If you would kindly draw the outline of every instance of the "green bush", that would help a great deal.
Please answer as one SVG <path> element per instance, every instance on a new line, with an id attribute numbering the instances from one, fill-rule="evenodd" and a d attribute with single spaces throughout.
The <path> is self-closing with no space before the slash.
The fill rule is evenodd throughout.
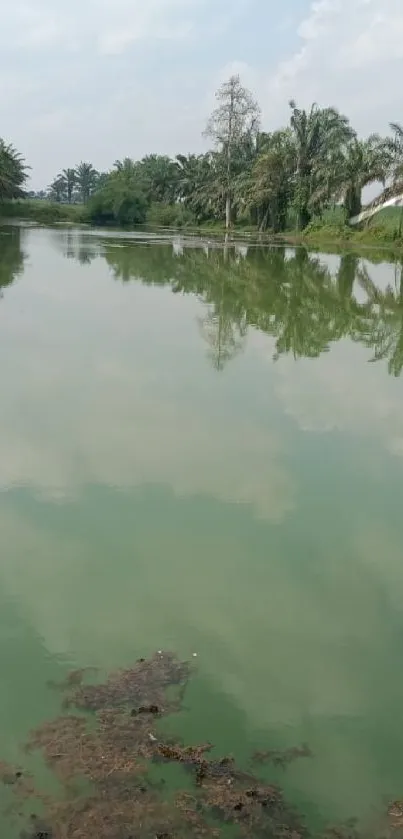
<path id="1" fill-rule="evenodd" d="M 153 203 L 149 208 L 147 214 L 147 222 L 153 225 L 164 227 L 175 227 L 179 228 L 189 226 L 194 226 L 196 223 L 193 213 L 182 204 L 178 203 L 174 204 L 158 203 Z"/>
<path id="2" fill-rule="evenodd" d="M 127 227 L 145 223 L 147 212 L 147 202 L 142 192 L 133 190 L 124 184 L 117 184 L 111 183 L 91 197 L 86 207 L 86 218 L 91 224 L 103 226 L 112 225 Z"/>
<path id="3" fill-rule="evenodd" d="M 337 223 L 327 223 L 320 220 L 312 220 L 303 232 L 303 236 L 308 238 L 312 236 L 317 238 L 344 239 L 349 239 L 353 233 L 352 228 L 346 225 L 341 222 Z"/>

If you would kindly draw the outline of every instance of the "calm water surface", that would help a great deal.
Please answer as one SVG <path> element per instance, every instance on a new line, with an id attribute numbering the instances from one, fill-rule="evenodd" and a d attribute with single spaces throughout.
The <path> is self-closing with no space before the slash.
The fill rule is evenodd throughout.
<path id="1" fill-rule="evenodd" d="M 212 739 L 220 750 L 245 758 L 252 748 L 284 748 L 307 741 L 316 757 L 290 767 L 284 780 L 288 794 L 314 819 L 343 819 L 355 814 L 367 825 L 391 797 L 402 796 L 403 620 L 402 488 L 403 468 L 403 302 L 399 266 L 360 260 L 351 255 L 325 257 L 282 249 L 186 247 L 181 239 L 156 243 L 70 231 L 4 228 L 0 235 L 0 337 L 1 377 L 0 426 L 0 758 L 21 760 L 20 745 L 32 727 L 58 711 L 58 697 L 46 686 L 50 679 L 62 679 L 70 669 L 92 664 L 108 669 L 163 648 L 188 656 L 197 651 L 199 672 L 187 695 L 187 709 L 176 724 L 190 741 Z"/>

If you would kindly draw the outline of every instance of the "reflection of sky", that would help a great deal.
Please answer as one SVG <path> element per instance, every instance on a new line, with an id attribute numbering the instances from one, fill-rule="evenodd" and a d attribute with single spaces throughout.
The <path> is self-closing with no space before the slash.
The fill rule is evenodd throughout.
<path id="1" fill-rule="evenodd" d="M 388 375 L 386 369 L 386 362 L 368 363 L 374 354 L 369 350 L 357 345 L 353 350 L 349 343 L 342 341 L 332 345 L 328 354 L 318 361 L 299 359 L 297 366 L 290 357 L 282 357 L 277 364 L 276 392 L 286 414 L 294 419 L 300 429 L 317 433 L 335 431 L 350 433 L 360 442 L 370 440 L 383 447 L 391 454 L 403 456 L 403 398 L 400 380 Z M 263 349 L 264 339 L 256 335 L 255 346 Z M 271 357 L 267 353 L 268 363 Z"/>
<path id="2" fill-rule="evenodd" d="M 205 361 L 206 349 L 195 325 L 204 308 L 195 299 L 174 297 L 168 288 L 159 290 L 133 283 L 125 287 L 111 281 L 105 262 L 101 258 L 84 267 L 44 248 L 38 236 L 23 283 L 13 288 L 3 304 L 0 316 L 3 356 L 13 360 L 3 371 L 3 397 L 0 412 L 0 485 L 30 486 L 37 491 L 57 496 L 72 493 L 89 482 L 128 487 L 147 482 L 167 483 L 179 493 L 209 493 L 221 499 L 253 504 L 259 513 L 277 521 L 293 506 L 293 483 L 281 461 L 283 444 L 281 432 L 253 410 L 240 410 L 236 378 L 220 379 Z"/>
<path id="3" fill-rule="evenodd" d="M 231 707 L 241 715 L 246 737 L 276 740 L 276 747 L 308 739 L 319 757 L 309 768 L 291 770 L 291 783 L 303 794 L 331 812 L 366 812 L 382 793 L 400 794 L 400 732 L 395 730 L 403 696 L 401 661 L 403 568 L 401 562 L 400 461 L 389 454 L 402 431 L 399 381 L 388 377 L 382 365 L 368 365 L 362 348 L 340 343 L 316 361 L 283 359 L 271 365 L 272 341 L 251 332 L 244 350 L 219 375 L 210 367 L 197 322 L 203 307 L 195 299 L 135 283 L 124 286 L 112 280 L 102 259 L 82 267 L 45 247 L 45 234 L 33 233 L 24 279 L 8 290 L 0 306 L 0 341 L 3 363 L 0 414 L 0 514 L 2 602 L 16 607 L 7 629 L 31 626 L 39 648 L 32 657 L 110 666 L 157 648 L 172 647 L 187 655 L 197 650 L 202 673 L 217 702 L 218 715 Z M 7 665 L 8 679 L 15 680 L 15 660 Z"/>

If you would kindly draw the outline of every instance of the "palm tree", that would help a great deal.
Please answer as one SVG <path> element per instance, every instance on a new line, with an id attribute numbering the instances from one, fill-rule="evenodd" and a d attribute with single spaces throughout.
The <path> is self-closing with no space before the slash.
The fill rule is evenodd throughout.
<path id="1" fill-rule="evenodd" d="M 385 142 L 391 153 L 391 171 L 393 183 L 402 186 L 403 178 L 403 126 L 399 123 L 393 123 L 395 122 L 389 124 L 393 134 L 393 139 Z"/>
<path id="2" fill-rule="evenodd" d="M 285 130 L 264 135 L 264 139 L 259 137 L 259 153 L 250 171 L 238 179 L 237 185 L 251 214 L 253 221 L 257 223 L 260 230 L 264 230 L 269 227 L 275 232 L 285 230 L 290 202 L 293 196 L 293 177 L 294 149 L 291 132 Z"/>
<path id="3" fill-rule="evenodd" d="M 89 198 L 96 188 L 98 176 L 97 172 L 91 163 L 81 162 L 76 168 L 75 172 L 76 176 L 76 181 L 83 203 L 87 202 Z"/>
<path id="4" fill-rule="evenodd" d="M 27 178 L 27 167 L 23 158 L 15 149 L 12 145 L 6 144 L 4 140 L 0 138 L 0 200 L 11 199 L 21 197 L 24 195 L 22 188 Z"/>
<path id="5" fill-rule="evenodd" d="M 58 175 L 54 180 L 50 186 L 49 191 L 50 198 L 55 201 L 59 203 L 66 198 L 66 185 L 65 180 L 62 175 Z"/>
<path id="6" fill-rule="evenodd" d="M 72 197 L 74 188 L 76 184 L 77 178 L 76 170 L 72 168 L 68 168 L 63 170 L 61 175 L 65 183 L 65 189 L 67 196 L 67 200 L 70 205 L 72 202 Z"/>
<path id="7" fill-rule="evenodd" d="M 403 190 L 403 126 L 399 123 L 393 122 L 389 124 L 393 134 L 393 138 L 386 141 L 386 151 L 390 154 L 391 160 L 390 172 L 392 179 L 391 189 L 394 196 L 402 194 Z M 403 224 L 403 207 L 400 214 L 399 229 L 399 237 L 401 237 Z"/>
<path id="8" fill-rule="evenodd" d="M 178 195 L 178 185 L 179 169 L 177 161 L 170 158 L 164 155 L 151 154 L 146 156 L 140 161 L 139 168 L 139 172 L 148 200 L 152 202 L 174 203 L 177 199 Z"/>
<path id="9" fill-rule="evenodd" d="M 177 196 L 194 214 L 198 222 L 211 217 L 216 213 L 221 216 L 223 205 L 223 197 L 224 191 L 221 185 L 221 177 L 217 170 L 219 166 L 218 161 L 219 156 L 210 152 L 205 154 L 197 155 L 191 154 L 187 156 L 178 155 L 176 161 L 178 169 L 177 184 Z"/>
<path id="10" fill-rule="evenodd" d="M 369 218 L 382 209 L 386 201 L 390 203 L 386 205 L 401 205 L 401 197 L 403 194 L 403 126 L 399 123 L 393 122 L 389 124 L 394 136 L 382 140 L 382 147 L 385 158 L 385 163 L 388 183 L 380 195 L 375 198 L 365 209 L 365 213 L 361 214 L 363 218 Z M 399 235 L 401 238 L 403 226 L 403 206 L 402 208 L 399 225 Z"/>
<path id="11" fill-rule="evenodd" d="M 314 103 L 309 112 L 298 108 L 294 100 L 290 100 L 290 105 L 292 112 L 290 123 L 295 145 L 296 164 L 295 173 L 295 200 L 298 228 L 302 229 L 307 226 L 317 205 L 315 198 L 319 185 L 321 185 L 321 197 L 323 201 L 323 184 L 327 177 L 327 173 L 332 172 L 332 163 L 334 156 L 354 135 L 347 118 L 333 108 L 321 109 Z M 331 185 L 329 181 L 328 192 Z"/>
<path id="12" fill-rule="evenodd" d="M 176 158 L 178 169 L 178 192 L 180 200 L 186 200 L 194 193 L 198 179 L 200 168 L 200 156 L 193 154 L 185 155 L 179 154 Z"/>
<path id="13" fill-rule="evenodd" d="M 360 141 L 355 136 L 346 147 L 341 149 L 339 154 L 335 155 L 333 178 L 336 198 L 343 200 L 346 222 L 360 213 L 362 209 L 362 190 L 367 186 L 376 181 L 384 183 L 387 176 L 388 164 L 388 159 L 385 153 L 383 141 L 378 135 L 371 135 L 368 139 Z"/>
<path id="14" fill-rule="evenodd" d="M 137 173 L 138 169 L 138 164 L 130 158 L 128 156 L 122 160 L 116 160 L 114 164 L 115 171 L 120 174 L 130 177 Z"/>

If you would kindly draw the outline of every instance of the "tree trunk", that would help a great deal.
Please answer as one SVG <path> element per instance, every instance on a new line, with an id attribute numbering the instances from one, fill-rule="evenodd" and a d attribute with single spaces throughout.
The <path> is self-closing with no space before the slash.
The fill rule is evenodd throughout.
<path id="1" fill-rule="evenodd" d="M 311 214 L 306 206 L 301 206 L 298 211 L 298 231 L 303 231 L 307 227 L 311 220 Z"/>
<path id="2" fill-rule="evenodd" d="M 362 210 L 361 191 L 362 190 L 358 187 L 351 186 L 347 189 L 344 203 L 345 219 L 348 224 L 350 219 L 360 214 Z"/>
<path id="3" fill-rule="evenodd" d="M 229 193 L 227 193 L 226 202 L 226 231 L 228 232 L 230 228 L 231 222 L 231 197 Z"/>

